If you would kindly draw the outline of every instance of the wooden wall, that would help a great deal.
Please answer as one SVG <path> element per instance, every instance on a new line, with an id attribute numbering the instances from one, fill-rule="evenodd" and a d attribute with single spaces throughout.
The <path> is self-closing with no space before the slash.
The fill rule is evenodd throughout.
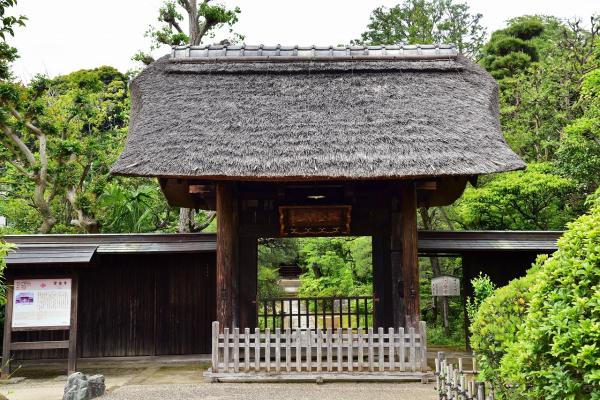
<path id="1" fill-rule="evenodd" d="M 148 254 L 102 255 L 97 257 L 91 266 L 78 268 L 80 278 L 78 321 L 78 357 L 127 356 L 141 356 L 210 353 L 211 322 L 215 319 L 215 253 L 199 253 L 194 254 Z M 14 355 L 16 359 L 47 358 L 66 358 L 66 351 L 54 350 L 47 352 L 20 352 Z M 48 332 L 42 334 L 13 332 L 13 341 L 50 339 L 59 340 L 62 333 Z M 19 268 L 15 273 L 31 276 L 42 276 L 52 272 L 68 272 L 69 268 L 37 268 Z"/>

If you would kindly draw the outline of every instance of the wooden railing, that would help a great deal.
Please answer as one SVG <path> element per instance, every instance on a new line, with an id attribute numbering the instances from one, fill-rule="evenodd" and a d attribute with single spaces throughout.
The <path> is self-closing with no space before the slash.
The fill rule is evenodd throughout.
<path id="1" fill-rule="evenodd" d="M 376 329 L 370 328 L 365 331 L 361 328 L 354 329 L 320 330 L 316 331 L 286 328 L 284 331 L 277 327 L 273 332 L 269 329 L 245 329 L 241 332 L 237 327 L 231 331 L 226 328 L 219 334 L 219 322 L 212 322 L 212 377 L 225 374 L 248 373 L 288 373 L 303 374 L 350 373 L 387 372 L 409 373 L 413 380 L 417 376 L 415 372 L 427 372 L 426 326 L 424 322 L 419 323 L 419 329 Z"/>
<path id="2" fill-rule="evenodd" d="M 290 297 L 259 299 L 256 303 L 258 324 L 260 328 L 280 329 L 290 328 L 306 330 L 310 329 L 314 331 L 327 329 L 348 328 L 356 329 L 360 327 L 366 329 L 373 326 L 373 303 L 378 300 L 368 296 L 355 296 L 351 297 L 306 297 L 302 298 Z"/>
<path id="3" fill-rule="evenodd" d="M 440 400 L 494 400 L 494 396 L 493 387 L 485 382 L 475 380 L 478 373 L 475 357 L 471 358 L 471 370 L 464 369 L 464 358 L 457 358 L 458 366 L 448 362 L 443 352 L 438 352 L 435 362 L 436 389 Z M 486 392 L 489 388 L 489 393 L 486 397 Z"/>

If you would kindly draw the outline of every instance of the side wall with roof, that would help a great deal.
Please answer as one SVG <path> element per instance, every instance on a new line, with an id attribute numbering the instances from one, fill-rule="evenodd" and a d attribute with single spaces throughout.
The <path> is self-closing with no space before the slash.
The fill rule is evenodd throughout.
<path id="1" fill-rule="evenodd" d="M 12 277 L 40 278 L 77 272 L 79 276 L 78 336 L 78 357 L 142 356 L 192 354 L 204 354 L 210 352 L 211 321 L 215 320 L 215 252 L 196 253 L 130 254 L 96 254 L 90 264 L 55 264 L 48 266 L 30 264 L 8 269 Z M 67 339 L 64 332 L 14 332 L 12 341 L 51 340 Z M 14 359 L 66 358 L 66 350 L 16 352 Z"/>

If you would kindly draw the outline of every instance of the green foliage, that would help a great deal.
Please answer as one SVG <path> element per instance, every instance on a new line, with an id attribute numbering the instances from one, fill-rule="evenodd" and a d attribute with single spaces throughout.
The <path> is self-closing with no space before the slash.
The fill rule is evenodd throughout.
<path id="1" fill-rule="evenodd" d="M 298 241 L 295 239 L 260 239 L 258 249 L 258 285 L 257 289 L 259 298 L 277 297 L 283 295 L 282 289 L 279 285 L 279 275 L 278 268 L 282 265 L 293 265 L 297 262 L 298 256 Z"/>
<path id="2" fill-rule="evenodd" d="M 600 118 L 589 118 L 583 117 L 576 120 L 563 130 L 560 146 L 557 153 L 557 165 L 559 170 L 567 176 L 571 177 L 577 182 L 584 193 L 590 193 L 600 185 Z"/>
<path id="3" fill-rule="evenodd" d="M 128 233 L 136 233 L 153 232 L 158 230 L 167 231 L 174 231 L 176 222 L 176 215 L 166 203 L 160 190 L 154 182 L 136 182 L 135 185 L 122 179 L 120 183 L 114 182 L 108 183 L 99 197 L 96 205 L 103 232 Z"/>
<path id="4" fill-rule="evenodd" d="M 0 163 L 5 171 L 5 182 L 11 195 L 9 200 L 22 204 L 23 200 L 38 211 L 42 218 L 40 230 L 47 232 L 57 225 L 72 225 L 81 231 L 96 231 L 98 226 L 95 216 L 95 202 L 102 193 L 107 180 L 109 169 L 122 149 L 128 121 L 129 105 L 126 77 L 113 67 L 101 67 L 91 70 L 82 70 L 52 79 L 37 75 L 26 87 L 16 83 L 7 83 L 5 92 L 14 91 L 19 96 L 6 97 L 2 105 L 4 134 L 0 136 Z M 20 150 L 26 146 L 28 151 Z"/>
<path id="5" fill-rule="evenodd" d="M 590 212 L 569 225 L 569 229 L 559 241 L 559 250 L 547 259 L 541 259 L 538 263 L 538 276 L 532 289 L 530 306 L 519 333 L 517 342 L 509 346 L 507 354 L 501 362 L 501 372 L 504 380 L 518 383 L 521 397 L 529 399 L 600 399 L 600 204 L 597 192 L 595 204 Z"/>
<path id="6" fill-rule="evenodd" d="M 17 50 L 6 42 L 7 35 L 13 37 L 14 37 L 14 29 L 19 26 L 25 26 L 26 17 L 22 15 L 16 16 L 7 15 L 7 11 L 18 4 L 16 0 L 0 0 L 0 37 L 2 40 L 0 43 L 0 83 L 10 80 L 12 76 L 10 69 L 10 64 L 18 58 Z M 3 87 L 0 92 L 4 92 Z"/>
<path id="7" fill-rule="evenodd" d="M 456 210 L 464 227 L 468 229 L 515 230 L 536 230 L 561 229 L 572 216 L 567 206 L 567 198 L 574 185 L 570 179 L 552 173 L 552 165 L 546 163 L 530 164 L 526 171 L 518 171 L 498 175 L 478 188 L 468 188 L 457 204 Z"/>
<path id="8" fill-rule="evenodd" d="M 585 75 L 581 88 L 578 104 L 583 110 L 583 116 L 575 120 L 563 130 L 557 154 L 556 164 L 559 171 L 577 181 L 579 192 L 584 196 L 595 191 L 600 185 L 600 69 L 596 69 Z"/>
<path id="9" fill-rule="evenodd" d="M 301 277 L 300 295 L 310 297 L 321 296 L 325 297 L 332 296 L 356 296 L 372 294 L 372 263 L 370 255 L 370 237 L 361 237 L 357 238 L 319 238 L 299 239 L 300 249 L 299 253 L 300 263 L 306 271 Z"/>
<path id="10" fill-rule="evenodd" d="M 515 399 L 514 394 L 511 389 L 506 387 L 509 382 L 504 381 L 499 372 L 500 364 L 508 349 L 517 339 L 531 299 L 531 292 L 530 287 L 535 283 L 536 277 L 534 270 L 530 270 L 527 276 L 522 278 L 513 280 L 507 285 L 498 289 L 494 290 L 489 281 L 485 282 L 480 276 L 478 285 L 483 295 L 487 295 L 473 315 L 470 310 L 471 325 L 470 329 L 472 333 L 471 340 L 472 349 L 477 356 L 482 379 L 491 382 L 495 389 L 498 396 L 503 399 Z"/>
<path id="11" fill-rule="evenodd" d="M 223 27 L 228 28 L 229 34 L 233 36 L 226 42 L 234 42 L 243 39 L 243 36 L 233 32 L 233 27 L 238 21 L 238 16 L 241 12 L 240 7 L 229 8 L 221 4 L 212 4 L 207 0 L 202 0 L 198 3 L 194 0 L 166 0 L 160 8 L 158 17 L 159 27 L 151 26 L 145 35 L 151 39 L 151 50 L 157 49 L 164 45 L 170 46 L 191 45 L 199 45 L 204 38 L 214 38 L 217 30 Z M 148 53 L 141 51 L 134 55 L 133 59 L 147 65 L 154 61 L 153 57 Z M 181 26 L 188 23 L 187 31 Z M 190 23 L 190 19 L 195 22 Z"/>
<path id="12" fill-rule="evenodd" d="M 354 43 L 361 43 L 373 45 L 402 43 L 413 44 L 442 43 L 450 43 L 455 44 L 461 53 L 472 57 L 476 57 L 485 37 L 485 28 L 479 23 L 483 15 L 470 13 L 469 6 L 465 3 L 455 3 L 451 0 L 405 0 L 401 3 L 391 8 L 379 7 L 372 12 L 367 29 Z"/>
<path id="13" fill-rule="evenodd" d="M 506 28 L 493 32 L 489 41 L 483 48 L 481 63 L 495 78 L 501 80 L 515 75 L 526 70 L 533 62 L 537 61 L 544 42 L 548 41 L 557 36 L 557 21 L 551 18 L 536 16 L 525 16 L 510 20 Z"/>
<path id="14" fill-rule="evenodd" d="M 472 278 L 471 283 L 474 295 L 473 298 L 469 297 L 466 300 L 466 309 L 468 318 L 471 323 L 474 323 L 477 312 L 484 300 L 491 296 L 496 287 L 489 277 L 480 273 L 478 277 Z"/>
<path id="15" fill-rule="evenodd" d="M 284 295 L 284 291 L 279 284 L 279 273 L 278 268 L 267 266 L 263 264 L 259 264 L 258 268 L 257 283 L 257 288 L 258 298 L 261 299 L 276 298 Z"/>
<path id="16" fill-rule="evenodd" d="M 0 238 L 0 306 L 4 306 L 6 303 L 5 286 L 4 279 L 4 271 L 6 267 L 6 263 L 5 259 L 9 251 L 15 248 L 15 246 L 9 243 L 7 243 Z"/>

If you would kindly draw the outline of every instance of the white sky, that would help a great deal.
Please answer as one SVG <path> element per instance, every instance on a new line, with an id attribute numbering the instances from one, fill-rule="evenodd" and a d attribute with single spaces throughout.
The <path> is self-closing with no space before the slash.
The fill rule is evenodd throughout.
<path id="1" fill-rule="evenodd" d="M 16 38 L 10 42 L 18 48 L 21 58 L 14 66 L 14 73 L 23 80 L 28 80 L 37 73 L 43 73 L 53 76 L 84 68 L 92 68 L 102 65 L 111 65 L 123 71 L 136 67 L 131 58 L 136 51 L 149 48 L 149 40 L 143 36 L 149 25 L 155 23 L 161 0 L 20 0 L 14 12 L 26 15 L 29 19 L 26 27 L 17 29 Z M 401 0 L 221 0 L 226 5 L 239 5 L 242 10 L 236 31 L 246 36 L 245 43 L 260 44 L 344 44 L 359 36 L 368 22 L 371 11 L 379 5 L 392 6 Z M 483 13 L 483 23 L 489 32 L 502 28 L 506 19 L 525 14 L 545 14 L 565 18 L 582 17 L 586 19 L 594 13 L 600 13 L 600 2 L 596 0 L 467 0 L 473 13 Z M 169 52 L 166 48 L 157 54 Z"/>

